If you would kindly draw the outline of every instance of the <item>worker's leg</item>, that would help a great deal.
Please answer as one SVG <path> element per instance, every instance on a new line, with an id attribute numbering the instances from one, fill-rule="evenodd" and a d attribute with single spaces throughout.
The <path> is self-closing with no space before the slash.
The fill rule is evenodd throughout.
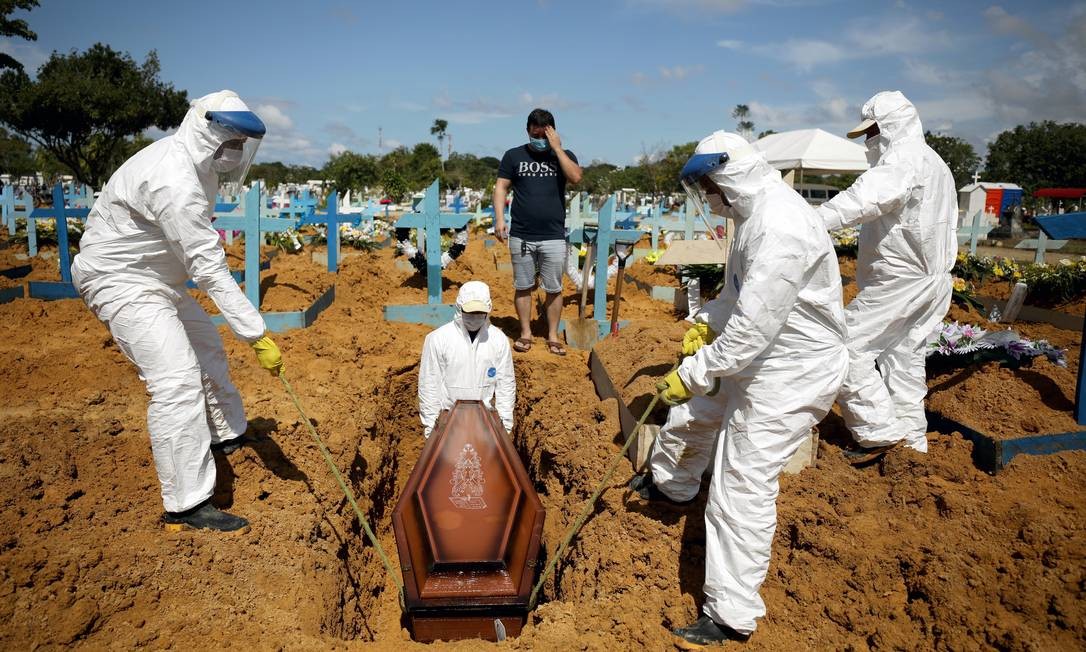
<path id="1" fill-rule="evenodd" d="M 218 331 L 206 313 L 192 297 L 184 295 L 178 307 L 179 315 L 200 366 L 212 442 L 216 444 L 239 437 L 246 431 L 247 422 L 241 396 L 231 379 L 225 351 Z"/>
<path id="2" fill-rule="evenodd" d="M 670 408 L 667 420 L 656 438 L 648 464 L 654 484 L 672 500 L 681 502 L 693 499 L 699 491 L 702 477 L 712 458 L 715 443 L 720 432 L 727 398 L 723 389 L 715 397 L 697 396 L 683 404 Z"/>

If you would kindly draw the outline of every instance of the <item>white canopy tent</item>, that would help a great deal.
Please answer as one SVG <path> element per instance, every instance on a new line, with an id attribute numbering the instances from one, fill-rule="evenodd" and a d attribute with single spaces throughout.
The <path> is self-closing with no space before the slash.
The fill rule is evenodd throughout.
<path id="1" fill-rule="evenodd" d="M 865 148 L 859 144 L 820 129 L 803 129 L 767 135 L 753 143 L 753 147 L 763 153 L 770 165 L 779 170 L 798 170 L 801 182 L 804 173 L 819 174 L 862 173 L 869 168 L 865 154 Z"/>

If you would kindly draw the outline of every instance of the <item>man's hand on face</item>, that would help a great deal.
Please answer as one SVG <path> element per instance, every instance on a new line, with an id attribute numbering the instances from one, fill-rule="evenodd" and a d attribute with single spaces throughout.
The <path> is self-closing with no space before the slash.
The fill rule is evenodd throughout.
<path id="1" fill-rule="evenodd" d="M 545 135 L 552 150 L 556 151 L 561 151 L 562 144 L 559 135 L 553 126 L 547 126 L 545 129 Z"/>

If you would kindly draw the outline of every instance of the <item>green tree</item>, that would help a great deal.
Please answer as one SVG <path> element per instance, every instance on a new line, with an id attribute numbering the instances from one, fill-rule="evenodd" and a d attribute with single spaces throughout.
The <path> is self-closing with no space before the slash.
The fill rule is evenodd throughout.
<path id="1" fill-rule="evenodd" d="M 349 189 L 357 192 L 368 186 L 376 185 L 379 177 L 376 159 L 370 155 L 363 155 L 348 151 L 330 158 L 323 171 L 323 178 L 332 180 L 335 188 L 341 192 Z"/>
<path id="2" fill-rule="evenodd" d="M 430 185 L 435 179 L 439 179 L 442 186 L 446 185 L 443 179 L 442 163 L 438 151 L 431 143 L 417 143 L 411 151 L 406 170 L 402 173 L 411 190 L 420 190 Z"/>
<path id="3" fill-rule="evenodd" d="M 447 132 L 448 122 L 443 119 L 435 119 L 435 120 L 430 130 L 431 135 L 436 135 L 438 140 L 439 145 L 438 146 L 439 158 L 442 158 L 442 169 L 444 169 L 442 154 L 444 141 Z"/>
<path id="4" fill-rule="evenodd" d="M 37 170 L 35 157 L 29 142 L 0 128 L 0 173 L 5 173 L 17 177 L 34 174 Z"/>
<path id="5" fill-rule="evenodd" d="M 766 136 L 778 133 L 774 130 L 770 129 L 768 129 L 758 133 L 757 138 L 758 139 L 760 139 Z"/>
<path id="6" fill-rule="evenodd" d="M 80 181 L 99 189 L 124 151 L 126 141 L 152 126 L 167 129 L 179 125 L 187 110 L 187 93 L 159 80 L 160 66 L 156 52 L 151 51 L 142 65 L 138 65 L 128 53 L 120 53 L 99 42 L 83 53 L 62 54 L 55 52 L 39 70 L 36 80 L 31 80 L 23 70 L 7 70 L 0 77 L 0 122 L 47 150 Z"/>
<path id="7" fill-rule="evenodd" d="M 738 104 L 732 112 L 731 116 L 737 120 L 737 132 L 748 140 L 753 132 L 755 126 L 753 122 L 749 120 L 750 114 L 749 106 L 744 104 Z"/>
<path id="8" fill-rule="evenodd" d="M 954 176 L 956 187 L 960 188 L 972 181 L 973 175 L 978 168 L 981 160 L 970 143 L 960 138 L 944 135 L 934 134 L 927 130 L 924 135 L 927 143 L 945 162 Z"/>
<path id="9" fill-rule="evenodd" d="M 387 197 L 398 203 L 402 201 L 408 193 L 408 186 L 404 178 L 399 171 L 391 167 L 385 167 L 381 173 L 381 184 Z"/>
<path id="10" fill-rule="evenodd" d="M 1013 182 L 1022 186 L 1028 195 L 1038 188 L 1049 187 L 1086 187 L 1086 125 L 1078 123 L 1057 123 L 1052 120 L 1039 123 L 1032 123 L 1002 132 L 989 146 L 985 167 L 986 180 Z"/>
<path id="11" fill-rule="evenodd" d="M 21 19 L 11 19 L 9 14 L 18 9 L 29 10 L 39 5 L 38 0 L 0 0 L 0 37 L 13 37 L 31 41 L 37 41 L 37 34 L 29 29 L 28 23 Z M 22 71 L 24 66 L 7 53 L 0 53 L 0 69 L 11 69 Z"/>

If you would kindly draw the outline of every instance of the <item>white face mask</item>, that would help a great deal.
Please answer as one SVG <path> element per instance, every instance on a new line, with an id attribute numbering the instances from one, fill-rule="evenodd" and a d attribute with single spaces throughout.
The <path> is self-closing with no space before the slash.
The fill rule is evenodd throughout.
<path id="1" fill-rule="evenodd" d="M 211 166 L 212 170 L 218 173 L 223 173 L 228 172 L 238 167 L 242 160 L 243 153 L 241 149 L 223 148 L 212 161 Z"/>
<path id="2" fill-rule="evenodd" d="M 487 313 L 462 313 L 462 321 L 466 330 L 473 332 L 480 330 L 484 325 L 487 318 Z"/>
<path id="3" fill-rule="evenodd" d="M 865 140 L 866 149 L 865 153 L 869 166 L 875 166 L 885 152 L 888 144 L 884 135 L 880 133 Z"/>

